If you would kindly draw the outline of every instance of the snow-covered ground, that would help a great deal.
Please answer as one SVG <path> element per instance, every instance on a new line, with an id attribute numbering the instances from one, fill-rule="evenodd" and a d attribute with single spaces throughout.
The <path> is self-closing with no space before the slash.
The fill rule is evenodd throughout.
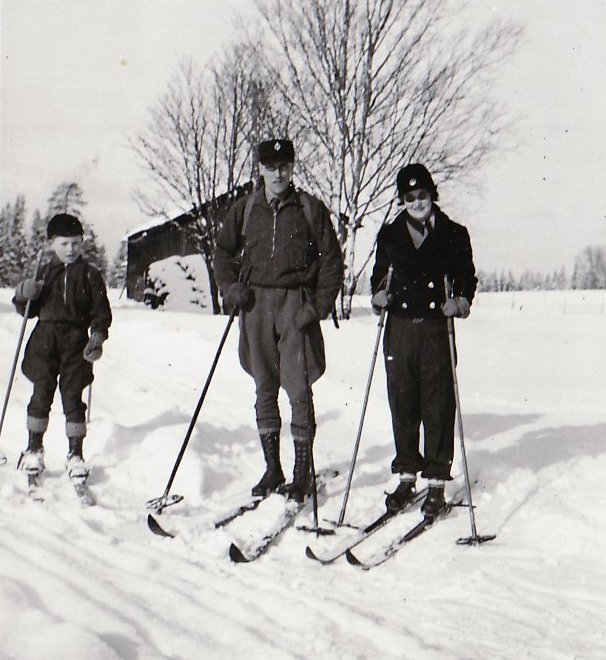
<path id="1" fill-rule="evenodd" d="M 606 465 L 606 297 L 603 292 L 539 292 L 480 295 L 469 320 L 457 323 L 459 377 L 468 461 L 473 476 L 478 533 L 498 535 L 495 541 L 478 547 L 457 547 L 456 538 L 470 535 L 468 511 L 460 508 L 380 567 L 365 573 L 340 560 L 326 567 L 304 557 L 307 543 L 319 551 L 336 541 L 292 529 L 254 564 L 231 564 L 226 552 L 233 537 L 245 541 L 247 529 L 270 516 L 273 503 L 224 529 L 214 530 L 214 518 L 245 495 L 263 470 L 254 424 L 252 380 L 237 365 L 237 327 L 232 330 L 172 491 L 186 496 L 184 502 L 165 511 L 159 521 L 178 535 L 174 540 L 155 537 L 146 527 L 146 499 L 162 495 L 227 319 L 183 312 L 159 312 L 113 297 L 115 320 L 92 390 L 92 420 L 84 451 L 93 468 L 90 484 L 100 503 L 81 510 L 62 468 L 66 445 L 58 396 L 46 438 L 45 503 L 26 499 L 24 477 L 13 468 L 25 441 L 25 409 L 31 385 L 17 374 L 0 443 L 10 462 L 0 469 L 0 659 L 5 660 L 135 660 L 211 658 L 353 658 L 598 660 L 606 657 L 606 500 L 603 482 Z M 319 428 L 315 451 L 317 469 L 332 466 L 342 471 L 320 498 L 320 521 L 339 516 L 377 329 L 377 319 L 359 299 L 352 319 L 338 330 L 324 322 L 329 371 L 314 389 Z M 345 522 L 362 525 L 382 511 L 384 492 L 396 483 L 389 470 L 392 443 L 381 356 L 377 365 Z M 11 291 L 0 290 L 0 370 L 3 397 L 21 322 L 10 306 Z M 292 458 L 287 402 L 284 398 L 283 459 L 290 471 Z M 408 526 L 418 515 L 411 512 L 383 530 L 386 535 Z M 463 482 L 458 452 L 450 493 Z"/>

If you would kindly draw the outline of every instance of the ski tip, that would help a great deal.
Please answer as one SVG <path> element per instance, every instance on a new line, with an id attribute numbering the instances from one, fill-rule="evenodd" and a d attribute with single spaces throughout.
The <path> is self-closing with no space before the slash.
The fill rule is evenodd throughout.
<path id="1" fill-rule="evenodd" d="M 355 566 L 361 566 L 363 565 L 361 561 L 355 556 L 351 550 L 347 550 L 345 554 L 346 554 L 346 558 L 348 563 Z"/>
<path id="2" fill-rule="evenodd" d="M 249 561 L 235 543 L 231 543 L 229 550 L 229 556 L 232 561 L 236 563 L 248 563 Z"/>
<path id="3" fill-rule="evenodd" d="M 313 551 L 310 546 L 307 546 L 305 550 L 305 553 L 307 557 L 314 560 L 319 561 L 318 557 L 317 557 Z"/>
<path id="4" fill-rule="evenodd" d="M 174 538 L 174 535 L 168 532 L 163 529 L 152 515 L 148 513 L 147 523 L 150 530 L 155 534 L 162 537 L 169 538 Z"/>

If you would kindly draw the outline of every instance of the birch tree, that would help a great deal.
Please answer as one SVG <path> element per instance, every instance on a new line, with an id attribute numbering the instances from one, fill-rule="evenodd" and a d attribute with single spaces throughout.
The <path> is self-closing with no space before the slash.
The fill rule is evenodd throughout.
<path id="1" fill-rule="evenodd" d="M 340 314 L 349 318 L 352 298 L 361 272 L 371 255 L 363 255 L 360 268 L 356 259 L 356 239 L 363 222 L 374 227 L 374 235 L 394 202 L 396 170 L 410 161 L 423 162 L 440 183 L 478 166 L 494 148 L 505 121 L 490 92 L 493 73 L 517 41 L 519 29 L 512 24 L 495 22 L 478 29 L 454 30 L 450 0 L 307 0 L 298 4 L 283 0 L 257 1 L 267 42 L 263 75 L 279 94 L 281 107 L 288 113 L 290 131 L 298 146 L 297 173 L 308 189 L 322 197 L 334 213 L 346 267 Z"/>

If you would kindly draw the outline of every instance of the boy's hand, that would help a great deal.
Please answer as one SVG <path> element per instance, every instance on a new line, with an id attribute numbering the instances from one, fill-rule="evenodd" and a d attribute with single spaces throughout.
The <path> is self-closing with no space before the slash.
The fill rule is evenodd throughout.
<path id="1" fill-rule="evenodd" d="M 23 281 L 18 284 L 15 290 L 15 296 L 17 300 L 29 300 L 31 301 L 36 299 L 40 296 L 44 283 L 43 281 L 37 281 L 31 278 Z"/>
<path id="2" fill-rule="evenodd" d="M 84 359 L 91 363 L 99 359 L 102 355 L 103 350 L 102 346 L 105 339 L 101 333 L 93 332 L 84 349 L 83 354 Z"/>

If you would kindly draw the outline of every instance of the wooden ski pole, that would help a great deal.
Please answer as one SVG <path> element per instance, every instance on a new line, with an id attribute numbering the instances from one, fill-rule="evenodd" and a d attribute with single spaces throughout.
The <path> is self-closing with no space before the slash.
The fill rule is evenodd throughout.
<path id="1" fill-rule="evenodd" d="M 456 353 L 454 331 L 454 320 L 450 315 L 447 319 L 448 330 L 450 358 L 456 409 L 456 416 L 462 459 L 469 514 L 472 533 L 470 537 L 460 538 L 456 541 L 458 545 L 477 545 L 495 539 L 496 535 L 478 536 L 477 531 L 474 510 L 472 499 L 471 486 L 465 449 L 463 427 L 458 382 L 456 371 Z M 446 299 L 452 298 L 452 290 L 447 273 L 444 276 L 444 284 Z"/>
<path id="2" fill-rule="evenodd" d="M 342 525 L 344 518 L 356 461 L 360 443 L 362 432 L 370 391 L 373 376 L 379 348 L 381 336 L 385 322 L 386 310 L 384 306 L 381 310 L 378 326 L 378 328 L 365 394 L 356 439 L 343 501 L 338 521 L 338 525 Z M 387 273 L 385 291 L 387 295 L 390 289 L 393 272 L 393 265 L 390 265 Z"/>
<path id="3" fill-rule="evenodd" d="M 19 356 L 24 336 L 32 301 L 28 299 L 25 308 L 13 362 L 9 378 L 6 394 L 4 400 L 3 407 L 0 419 L 0 435 L 1 435 L 15 374 Z M 34 277 L 37 281 L 44 251 L 41 249 L 38 254 Z M 6 457 L 0 453 L 0 465 L 6 463 Z"/>

